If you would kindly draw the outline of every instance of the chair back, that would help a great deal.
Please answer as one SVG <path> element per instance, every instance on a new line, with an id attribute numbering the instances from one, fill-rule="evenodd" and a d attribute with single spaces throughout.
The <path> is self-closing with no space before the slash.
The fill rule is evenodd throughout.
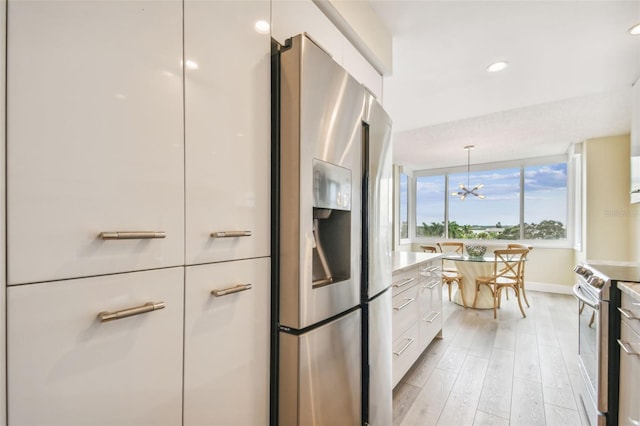
<path id="1" fill-rule="evenodd" d="M 420 245 L 420 249 L 421 248 L 423 252 L 432 253 L 437 253 L 438 251 L 436 247 L 435 246 L 425 245 Z"/>
<path id="2" fill-rule="evenodd" d="M 530 251 L 533 249 L 533 246 L 525 244 L 514 243 L 510 243 L 506 245 L 508 249 L 526 249 Z"/>
<path id="3" fill-rule="evenodd" d="M 456 253 L 462 255 L 464 250 L 464 244 L 460 242 L 453 242 L 447 241 L 445 242 L 438 242 L 437 244 L 440 249 L 441 253 Z M 442 265 L 443 271 L 455 271 L 457 274 L 457 270 L 453 261 L 445 259 L 442 259 Z"/>
<path id="4" fill-rule="evenodd" d="M 464 243 L 460 242 L 452 242 L 449 241 L 445 242 L 441 242 L 437 243 L 438 247 L 439 247 L 441 252 L 444 253 L 450 252 L 449 253 L 455 252 L 453 253 L 463 254 L 464 250 Z"/>
<path id="5" fill-rule="evenodd" d="M 518 248 L 516 249 L 500 249 L 494 251 L 494 276 L 497 281 L 501 279 L 517 283 L 521 279 L 523 272 L 523 267 L 526 256 L 529 250 L 525 248 Z"/>
<path id="6" fill-rule="evenodd" d="M 530 252 L 532 249 L 533 251 L 533 246 L 525 244 L 512 243 L 508 243 L 510 244 L 507 244 L 507 249 L 526 249 Z M 524 280 L 525 266 L 524 262 L 521 271 L 521 279 Z M 529 253 L 525 254 L 525 259 L 526 261 L 527 254 Z"/>

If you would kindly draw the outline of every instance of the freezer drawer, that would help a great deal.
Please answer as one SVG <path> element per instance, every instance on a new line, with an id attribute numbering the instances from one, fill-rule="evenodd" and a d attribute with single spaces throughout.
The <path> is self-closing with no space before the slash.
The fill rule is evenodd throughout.
<path id="1" fill-rule="evenodd" d="M 285 426 L 295 426 L 300 425 L 311 426 L 360 425 L 361 419 L 361 311 L 358 309 L 346 315 L 305 333 L 298 335 L 280 332 L 279 424 Z"/>

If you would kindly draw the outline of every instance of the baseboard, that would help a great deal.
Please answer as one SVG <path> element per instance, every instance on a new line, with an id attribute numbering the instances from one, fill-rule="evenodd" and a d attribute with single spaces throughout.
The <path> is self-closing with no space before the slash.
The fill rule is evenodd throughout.
<path id="1" fill-rule="evenodd" d="M 540 283 L 525 281 L 525 289 L 527 290 L 544 292 L 553 293 L 568 294 L 572 294 L 572 285 L 565 285 L 544 283 Z"/>

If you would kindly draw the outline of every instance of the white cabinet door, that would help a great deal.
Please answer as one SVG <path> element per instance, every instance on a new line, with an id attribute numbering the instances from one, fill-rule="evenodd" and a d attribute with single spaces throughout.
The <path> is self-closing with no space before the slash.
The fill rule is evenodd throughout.
<path id="1" fill-rule="evenodd" d="M 265 258 L 186 267 L 185 322 L 184 426 L 217 425 L 259 426 L 269 424 L 269 352 L 270 260 Z M 218 297 L 211 292 L 218 291 Z"/>
<path id="2" fill-rule="evenodd" d="M 353 77 L 364 85 L 378 100 L 382 105 L 383 85 L 383 78 L 380 74 L 345 37 L 343 44 L 343 66 Z"/>
<path id="3" fill-rule="evenodd" d="M 119 1 L 32 1 L 10 0 L 8 6 L 7 115 L 8 264 L 9 284 L 35 282 L 180 265 L 184 263 L 183 211 L 184 163 L 182 88 L 182 2 L 175 0 L 135 2 Z M 100 232 L 153 231 L 166 233 L 166 239 L 105 241 L 98 237 Z"/>
<path id="4" fill-rule="evenodd" d="M 182 349 L 184 268 L 165 269 L 12 287 L 8 288 L 8 424 L 21 426 L 32 425 L 108 425 L 112 426 L 139 425 L 181 425 L 182 383 Z M 113 312 L 143 305 L 149 302 L 164 303 L 165 308 L 102 323 L 98 318 L 100 312 Z"/>
<path id="5" fill-rule="evenodd" d="M 266 256 L 270 253 L 270 58 L 270 40 L 268 27 L 260 30 L 258 22 L 268 26 L 270 9 L 269 0 L 237 1 L 213 1 L 185 0 L 185 57 L 186 213 L 186 264 L 194 264 Z"/>
<path id="6" fill-rule="evenodd" d="M 621 337 L 620 342 L 622 342 L 620 352 L 620 391 L 619 404 L 618 425 L 631 426 L 640 424 L 640 406 L 637 401 L 640 401 L 640 355 L 640 334 L 636 333 L 627 321 L 623 320 L 621 323 Z"/>

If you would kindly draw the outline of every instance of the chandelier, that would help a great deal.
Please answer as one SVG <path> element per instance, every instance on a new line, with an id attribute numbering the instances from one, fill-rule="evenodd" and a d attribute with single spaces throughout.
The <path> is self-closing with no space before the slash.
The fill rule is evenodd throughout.
<path id="1" fill-rule="evenodd" d="M 460 200 L 464 200 L 468 195 L 472 195 L 484 200 L 485 196 L 477 192 L 485 185 L 479 184 L 470 189 L 469 179 L 470 165 L 470 152 L 474 147 L 474 145 L 469 145 L 464 147 L 465 150 L 467 150 L 468 157 L 467 174 L 467 185 L 460 183 L 459 186 L 459 190 L 451 193 L 452 196 L 459 196 Z"/>

